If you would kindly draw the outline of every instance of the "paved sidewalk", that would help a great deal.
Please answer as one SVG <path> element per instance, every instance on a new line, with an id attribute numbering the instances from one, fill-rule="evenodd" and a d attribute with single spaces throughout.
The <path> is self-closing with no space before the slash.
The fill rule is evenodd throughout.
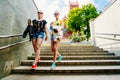
<path id="1" fill-rule="evenodd" d="M 53 75 L 55 76 L 51 75 L 11 75 L 1 80 L 120 80 L 120 75 Z"/>

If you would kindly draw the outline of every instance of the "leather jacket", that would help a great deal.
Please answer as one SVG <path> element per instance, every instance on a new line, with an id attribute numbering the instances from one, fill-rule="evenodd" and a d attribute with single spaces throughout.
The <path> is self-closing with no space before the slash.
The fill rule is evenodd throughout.
<path id="1" fill-rule="evenodd" d="M 23 33 L 23 38 L 27 38 L 26 37 L 29 32 L 29 40 L 30 42 L 33 37 L 33 33 L 34 31 L 33 30 L 33 26 L 32 25 L 28 25 Z"/>

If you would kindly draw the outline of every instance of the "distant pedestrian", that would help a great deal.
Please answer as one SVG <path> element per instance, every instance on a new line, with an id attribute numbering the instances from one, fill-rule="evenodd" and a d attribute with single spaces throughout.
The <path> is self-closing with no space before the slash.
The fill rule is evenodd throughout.
<path id="1" fill-rule="evenodd" d="M 24 32 L 23 33 L 23 38 L 27 38 L 26 37 L 29 32 L 29 41 L 31 41 L 33 37 L 33 26 L 31 24 L 31 19 L 28 19 L 27 24 L 28 22 L 28 24 Z"/>

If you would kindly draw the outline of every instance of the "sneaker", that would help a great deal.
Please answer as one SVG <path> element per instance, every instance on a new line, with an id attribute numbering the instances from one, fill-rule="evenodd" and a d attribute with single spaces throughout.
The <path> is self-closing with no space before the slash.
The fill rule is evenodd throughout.
<path id="1" fill-rule="evenodd" d="M 57 63 L 53 62 L 51 67 L 51 71 L 52 70 L 56 68 L 56 64 Z"/>
<path id="2" fill-rule="evenodd" d="M 61 54 L 58 58 L 59 63 L 61 60 L 62 62 L 62 58 L 63 58 Z"/>
<path id="3" fill-rule="evenodd" d="M 36 69 L 37 65 L 37 63 L 35 63 L 32 65 L 32 69 Z"/>

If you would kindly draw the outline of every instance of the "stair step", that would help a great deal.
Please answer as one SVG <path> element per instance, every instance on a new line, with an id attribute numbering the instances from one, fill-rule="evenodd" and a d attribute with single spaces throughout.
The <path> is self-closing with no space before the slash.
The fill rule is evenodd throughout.
<path id="1" fill-rule="evenodd" d="M 104 50 L 92 49 L 79 49 L 77 50 L 73 49 L 75 50 L 68 49 L 70 50 L 63 49 L 65 50 L 57 50 L 60 52 L 102 52 Z M 47 52 L 51 52 L 51 50 L 41 50 L 42 53 L 42 51 L 45 52 L 46 51 Z M 107 52 L 106 50 L 105 52 Z"/>
<path id="2" fill-rule="evenodd" d="M 103 60 L 114 59 L 112 60 L 118 59 L 116 60 L 120 59 L 120 56 L 63 56 L 63 60 L 98 60 L 99 59 Z M 53 56 L 41 56 L 41 60 L 52 60 L 53 58 Z M 30 56 L 29 55 L 28 60 L 34 60 L 35 58 L 35 56 Z"/>
<path id="3" fill-rule="evenodd" d="M 58 50 L 102 50 L 104 49 L 94 48 L 59 48 L 58 46 Z M 41 50 L 51 50 L 51 48 L 41 48 Z"/>
<path id="4" fill-rule="evenodd" d="M 76 74 L 74 73 L 80 74 L 87 73 L 88 75 L 88 73 L 92 74 L 96 74 L 96 73 L 100 74 L 100 73 L 104 74 L 109 73 L 107 74 L 113 73 L 111 74 L 116 73 L 118 73 L 119 75 L 120 71 L 120 66 L 57 66 L 54 70 L 50 70 L 50 65 L 49 67 L 45 66 L 39 66 L 34 70 L 31 69 L 31 66 L 20 66 L 15 68 L 12 70 L 13 75 L 14 74 L 34 74 L 38 73 L 43 74 L 67 74 L 65 73 L 72 74 Z"/>
<path id="5" fill-rule="evenodd" d="M 70 50 L 72 51 L 68 50 L 64 50 L 62 51 L 58 51 L 61 53 L 108 53 L 108 51 L 93 51 L 95 50 L 91 51 L 93 50 L 89 51 L 91 50 L 87 51 L 82 51 L 84 50 L 80 51 L 76 51 Z M 47 51 L 44 50 L 39 52 L 44 53 L 52 53 L 52 51 L 50 50 L 45 50 Z"/>
<path id="6" fill-rule="evenodd" d="M 78 66 L 83 65 L 97 65 L 95 66 L 102 65 L 120 65 L 120 60 L 63 60 L 60 62 L 56 62 L 57 65 L 66 66 L 77 65 L 75 66 L 80 65 Z M 51 65 L 53 61 L 51 60 L 40 60 L 42 61 L 38 62 L 38 66 L 44 66 L 42 65 L 46 66 L 50 66 Z M 33 60 L 25 60 L 21 62 L 21 65 L 27 66 L 30 65 L 28 66 L 33 65 L 31 64 L 35 61 Z"/>
<path id="7" fill-rule="evenodd" d="M 110 56 L 116 55 L 113 53 L 101 52 L 81 52 L 77 53 L 61 53 L 61 55 L 66 56 L 86 56 L 87 55 L 92 56 L 95 55 L 93 56 L 97 55 L 106 56 L 110 55 L 108 56 L 112 55 Z M 44 56 L 53 56 L 53 53 L 51 52 L 41 52 L 41 54 L 39 55 Z M 34 56 L 36 54 L 31 54 Z"/>
<path id="8" fill-rule="evenodd" d="M 63 48 L 97 48 L 99 47 L 95 47 L 91 45 L 76 45 L 78 46 L 74 45 L 59 45 L 58 47 L 62 49 Z M 44 48 L 49 49 L 50 47 L 50 45 L 46 46 L 43 45 L 41 48 Z"/>

